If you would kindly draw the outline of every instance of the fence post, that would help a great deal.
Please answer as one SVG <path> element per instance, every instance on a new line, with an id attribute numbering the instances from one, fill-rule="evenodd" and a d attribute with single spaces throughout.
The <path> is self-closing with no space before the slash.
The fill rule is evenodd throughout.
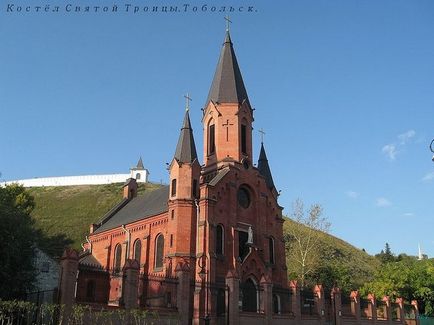
<path id="1" fill-rule="evenodd" d="M 127 259 L 123 268 L 123 272 L 125 275 L 123 286 L 123 300 L 125 309 L 133 309 L 138 307 L 138 293 L 139 271 L 139 263 L 134 259 Z"/>
<path id="2" fill-rule="evenodd" d="M 359 324 L 361 321 L 361 314 L 360 299 L 360 295 L 358 291 L 356 290 L 357 291 L 352 291 L 350 295 L 351 301 L 351 312 L 352 314 L 355 318 L 357 323 Z"/>
<path id="3" fill-rule="evenodd" d="M 178 279 L 177 294 L 177 304 L 178 312 L 180 319 L 180 324 L 185 325 L 189 324 L 190 312 L 190 270 L 189 266 L 185 263 L 179 262 L 175 269 L 176 275 Z"/>
<path id="4" fill-rule="evenodd" d="M 392 318 L 391 305 L 389 296 L 384 296 L 381 301 L 385 303 L 385 312 L 388 324 L 392 324 Z"/>
<path id="5" fill-rule="evenodd" d="M 411 304 L 413 307 L 416 321 L 416 325 L 420 325 L 419 311 L 418 304 L 417 300 L 413 300 L 412 299 Z"/>
<path id="6" fill-rule="evenodd" d="M 272 302 L 272 283 L 269 277 L 267 275 L 267 277 L 263 275 L 261 278 L 260 283 L 263 289 L 263 306 L 266 320 L 266 324 L 271 324 L 272 320 L 273 309 Z"/>
<path id="7" fill-rule="evenodd" d="M 334 316 L 336 321 L 335 322 L 336 325 L 341 325 L 342 323 L 342 318 L 341 320 L 342 313 L 342 309 L 341 311 L 342 306 L 341 301 L 341 293 L 340 288 L 335 287 L 331 289 L 332 299 L 332 304 L 334 304 L 334 308 L 335 314 Z"/>
<path id="8" fill-rule="evenodd" d="M 300 286 L 299 286 L 297 281 L 292 279 L 289 283 L 290 288 L 292 292 L 291 299 L 291 310 L 294 315 L 297 324 L 299 324 L 301 320 L 301 303 L 300 298 L 301 300 L 300 293 Z"/>
<path id="9" fill-rule="evenodd" d="M 369 315 L 375 324 L 377 320 L 377 307 L 375 294 L 369 294 L 368 296 L 369 304 L 368 308 L 369 312 Z"/>
<path id="10" fill-rule="evenodd" d="M 320 324 L 324 324 L 325 320 L 325 306 L 324 291 L 322 285 L 316 285 L 314 288 L 314 293 L 315 293 L 314 297 L 315 301 L 315 306 L 320 320 Z"/>
<path id="11" fill-rule="evenodd" d="M 66 248 L 61 258 L 61 263 L 59 283 L 59 303 L 65 305 L 64 312 L 64 318 L 67 324 L 75 299 L 77 278 L 78 272 L 78 252 L 70 248 Z"/>
<path id="12" fill-rule="evenodd" d="M 230 296 L 226 299 L 227 303 L 226 309 L 228 312 L 228 320 L 231 325 L 239 324 L 239 298 L 240 292 L 239 277 L 236 270 L 229 270 L 226 276 L 226 284 L 228 288 L 227 294 Z"/>
<path id="13" fill-rule="evenodd" d="M 404 303 L 404 299 L 400 297 L 396 299 L 396 303 L 397 303 L 399 308 L 398 313 L 400 313 L 396 316 L 399 316 L 399 321 L 400 319 L 401 324 L 405 324 L 405 314 Z"/>

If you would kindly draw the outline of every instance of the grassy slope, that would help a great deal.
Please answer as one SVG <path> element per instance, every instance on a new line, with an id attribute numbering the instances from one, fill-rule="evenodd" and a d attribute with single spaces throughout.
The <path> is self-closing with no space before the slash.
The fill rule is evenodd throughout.
<path id="1" fill-rule="evenodd" d="M 354 288 L 358 287 L 364 283 L 367 280 L 372 278 L 376 270 L 379 266 L 379 261 L 374 257 L 344 241 L 332 235 L 321 232 L 318 232 L 320 242 L 322 265 L 334 265 L 344 272 L 348 282 L 348 285 Z M 286 233 L 288 228 L 295 222 L 290 219 L 286 219 L 284 225 L 284 233 Z"/>
<path id="2" fill-rule="evenodd" d="M 41 237 L 39 246 L 51 255 L 55 256 L 60 254 L 65 246 L 71 246 L 78 249 L 88 233 L 90 224 L 99 221 L 106 212 L 122 199 L 122 184 L 111 184 L 109 185 L 95 185 L 52 187 L 46 187 L 30 188 L 29 192 L 34 196 L 36 205 L 35 209 L 32 214 L 35 220 L 36 227 L 41 230 Z M 139 184 L 139 194 L 159 187 L 162 185 L 152 184 Z"/>

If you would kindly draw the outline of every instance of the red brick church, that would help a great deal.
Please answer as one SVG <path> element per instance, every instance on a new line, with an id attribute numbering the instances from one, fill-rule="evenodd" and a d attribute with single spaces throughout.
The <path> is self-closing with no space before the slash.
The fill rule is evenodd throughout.
<path id="1" fill-rule="evenodd" d="M 122 201 L 111 209 L 98 224 L 92 225 L 85 247 L 86 251 L 80 258 L 76 296 L 77 301 L 120 306 L 128 304 L 139 307 L 166 308 L 177 307 L 186 323 L 200 323 L 204 318 L 214 323 L 225 323 L 235 310 L 256 313 L 264 309 L 267 302 L 263 290 L 268 285 L 273 287 L 272 301 L 267 303 L 278 313 L 284 304 L 285 296 L 278 293 L 279 287 L 283 290 L 288 288 L 283 232 L 282 208 L 277 202 L 278 197 L 263 144 L 257 164 L 253 161 L 252 126 L 254 119 L 252 107 L 245 87 L 229 32 L 227 30 L 202 117 L 204 133 L 203 164 L 199 163 L 188 108 L 186 112 L 173 158 L 169 166 L 170 178 L 169 185 L 138 196 L 136 180 L 130 178 L 124 186 Z M 126 284 L 125 274 L 132 269 L 139 282 L 132 288 Z M 239 286 L 238 293 L 229 291 L 235 280 Z"/>

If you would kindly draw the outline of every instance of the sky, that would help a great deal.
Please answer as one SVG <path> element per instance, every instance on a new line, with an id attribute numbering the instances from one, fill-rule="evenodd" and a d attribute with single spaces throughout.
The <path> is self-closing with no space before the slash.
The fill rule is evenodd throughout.
<path id="1" fill-rule="evenodd" d="M 378 253 L 388 241 L 393 252 L 416 255 L 419 243 L 424 253 L 434 257 L 434 164 L 429 146 L 434 134 L 434 2 L 430 0 L 329 0 L 241 1 L 233 0 L 175 1 L 140 0 L 120 1 L 0 0 L 0 181 L 38 177 L 114 173 L 125 173 L 141 156 L 153 182 L 168 182 L 167 164 L 173 157 L 184 113 L 186 92 L 192 99 L 190 112 L 198 153 L 203 152 L 201 109 L 204 105 L 215 70 L 225 31 L 225 18 L 231 5 L 231 36 L 250 101 L 254 109 L 254 162 L 259 155 L 261 127 L 265 132 L 264 143 L 284 214 L 290 216 L 293 202 L 299 198 L 308 206 L 320 203 L 331 225 L 331 233 L 372 254 Z M 163 5 L 178 7 L 178 12 L 164 12 Z"/>

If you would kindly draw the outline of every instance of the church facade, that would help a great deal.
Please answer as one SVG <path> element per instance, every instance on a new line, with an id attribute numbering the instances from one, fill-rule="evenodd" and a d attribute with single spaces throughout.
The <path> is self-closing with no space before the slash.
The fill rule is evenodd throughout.
<path id="1" fill-rule="evenodd" d="M 259 289 L 261 282 L 271 283 L 275 288 L 284 289 L 288 286 L 284 245 L 282 209 L 277 202 L 278 197 L 263 144 L 260 149 L 260 156 L 256 168 L 253 162 L 252 126 L 254 119 L 253 112 L 238 64 L 229 32 L 227 31 L 204 110 L 202 120 L 204 132 L 203 166 L 199 161 L 188 109 L 186 110 L 174 156 L 169 167 L 170 181 L 168 185 L 137 197 L 137 182 L 132 178 L 124 186 L 123 199 L 97 224 L 92 225 L 85 244 L 86 252 L 80 256 L 76 300 L 118 306 L 126 303 L 124 279 L 122 275 L 127 262 L 138 268 L 139 276 L 150 281 L 139 281 L 137 288 L 137 306 L 171 306 L 178 300 L 187 301 L 188 321 L 198 323 L 205 317 L 213 323 L 223 323 L 229 308 L 239 308 L 243 311 L 257 313 L 261 308 Z M 187 270 L 191 285 L 186 287 L 184 295 L 170 291 L 170 283 L 163 288 L 162 281 L 158 284 L 158 279 L 176 279 L 177 271 Z M 228 298 L 227 280 L 232 277 L 239 279 L 241 295 Z M 274 297 L 275 308 L 279 308 L 285 297 Z M 203 282 L 206 290 L 198 290 Z"/>
<path id="2" fill-rule="evenodd" d="M 238 64 L 229 32 L 227 30 L 202 117 L 204 144 L 202 150 L 204 164 L 200 163 L 187 106 L 174 155 L 169 167 L 169 185 L 138 195 L 137 179 L 131 178 L 125 183 L 121 201 L 104 216 L 99 223 L 91 225 L 82 254 L 70 249 L 66 250 L 61 260 L 58 301 L 65 306 L 65 315 L 70 315 L 72 306 L 77 303 L 94 306 L 96 311 L 111 317 L 107 310 L 114 309 L 120 313 L 111 322 L 126 324 L 142 322 L 136 316 L 147 316 L 149 311 L 156 312 L 152 320 L 160 324 L 291 324 L 295 325 L 352 324 L 368 325 L 381 323 L 419 325 L 417 301 L 407 304 L 402 298 L 376 297 L 372 294 L 362 298 L 358 291 L 343 294 L 337 286 L 327 291 L 320 285 L 310 288 L 301 288 L 296 281 L 288 281 L 285 254 L 282 211 L 264 147 L 262 143 L 256 168 L 253 162 L 252 126 L 254 118 L 252 109 Z M 130 317 L 128 321 L 122 320 L 125 315 Z M 98 324 L 93 319 L 87 323 Z"/>

